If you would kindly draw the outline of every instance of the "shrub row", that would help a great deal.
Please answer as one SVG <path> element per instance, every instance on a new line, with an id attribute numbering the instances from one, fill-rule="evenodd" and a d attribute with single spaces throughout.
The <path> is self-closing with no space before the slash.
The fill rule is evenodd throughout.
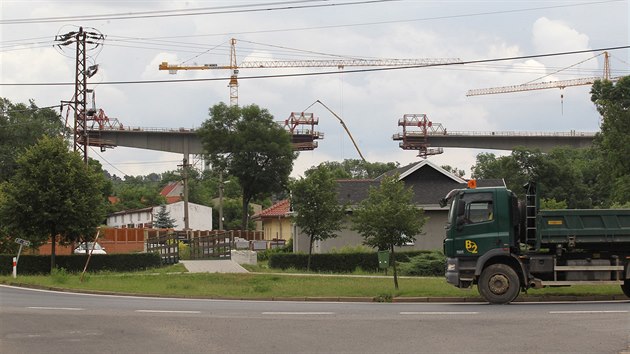
<path id="1" fill-rule="evenodd" d="M 354 271 L 358 268 L 367 271 L 374 271 L 378 269 L 378 257 L 376 252 L 358 252 L 354 253 L 339 253 L 313 254 L 311 260 L 311 270 L 317 272 L 349 273 Z M 285 269 L 292 268 L 299 270 L 307 270 L 308 255 L 301 253 L 274 253 L 269 256 L 269 268 Z M 442 257 L 440 269 L 437 275 L 444 275 L 444 259 L 440 252 L 432 251 L 408 251 L 395 254 L 397 264 L 409 262 L 416 257 L 423 257 L 427 260 L 431 260 L 432 264 L 429 268 L 433 269 L 437 269 L 435 259 Z M 423 263 L 420 259 L 418 262 Z"/>
<path id="2" fill-rule="evenodd" d="M 161 259 L 159 255 L 154 253 L 136 253 L 130 254 L 92 255 L 88 268 L 89 272 L 104 271 L 116 271 L 118 272 L 142 270 L 161 266 Z M 51 258 L 50 255 L 21 255 L 19 259 L 18 270 L 18 274 L 22 275 L 39 274 L 49 274 L 51 269 L 50 262 Z M 55 258 L 56 267 L 59 269 L 63 268 L 68 272 L 82 272 L 85 266 L 87 255 L 57 255 Z M 12 263 L 13 255 L 0 255 L 0 274 L 5 275 L 12 274 Z"/>

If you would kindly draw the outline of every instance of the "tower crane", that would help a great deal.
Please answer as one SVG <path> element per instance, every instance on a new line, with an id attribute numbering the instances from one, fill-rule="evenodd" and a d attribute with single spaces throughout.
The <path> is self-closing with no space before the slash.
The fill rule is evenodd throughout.
<path id="1" fill-rule="evenodd" d="M 532 82 L 516 85 L 489 88 L 475 89 L 469 90 L 465 96 L 472 96 L 496 94 L 517 92 L 555 88 L 563 89 L 566 87 L 586 85 L 592 85 L 597 80 L 605 79 L 613 82 L 619 80 L 620 77 L 610 77 L 610 73 L 609 56 L 608 52 L 604 52 L 592 58 L 586 59 L 589 60 L 601 55 L 604 55 L 604 68 L 603 77 L 591 77 L 566 80 L 543 82 L 536 83 Z M 554 74 L 560 71 L 567 69 L 565 68 L 554 72 Z M 580 64 L 585 61 L 580 62 L 571 66 L 570 67 Z"/>
<path id="2" fill-rule="evenodd" d="M 236 54 L 236 39 L 232 38 L 230 41 L 230 65 L 209 64 L 188 66 L 184 65 L 173 65 L 166 62 L 159 63 L 159 70 L 168 70 L 170 74 L 175 74 L 180 70 L 231 70 L 229 85 L 230 93 L 230 106 L 238 105 L 238 79 L 239 69 L 244 68 L 295 68 L 318 67 L 335 67 L 341 69 L 347 66 L 378 67 L 426 66 L 462 63 L 461 59 L 456 58 L 414 59 L 342 59 L 320 60 L 279 60 L 257 61 L 244 61 L 237 65 Z"/>

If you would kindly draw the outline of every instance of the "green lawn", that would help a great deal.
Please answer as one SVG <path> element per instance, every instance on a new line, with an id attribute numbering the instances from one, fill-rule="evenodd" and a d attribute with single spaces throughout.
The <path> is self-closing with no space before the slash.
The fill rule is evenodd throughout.
<path id="1" fill-rule="evenodd" d="M 467 290 L 454 288 L 441 277 L 413 278 L 399 278 L 400 289 L 395 291 L 392 277 L 382 278 L 336 276 L 322 276 L 266 273 L 262 274 L 234 274 L 186 273 L 183 267 L 176 265 L 159 270 L 135 273 L 109 273 L 87 274 L 81 283 L 80 274 L 68 274 L 61 272 L 47 276 L 18 276 L 17 280 L 9 276 L 0 276 L 0 284 L 27 284 L 50 288 L 76 289 L 94 291 L 167 296 L 254 299 L 324 297 L 336 298 L 345 297 L 365 297 L 389 300 L 393 297 L 478 297 L 477 289 Z M 521 297 L 534 297 L 544 295 L 572 295 L 576 296 L 599 295 L 613 295 L 622 296 L 620 286 L 578 286 L 537 290 L 532 290 L 526 295 L 521 293 Z"/>

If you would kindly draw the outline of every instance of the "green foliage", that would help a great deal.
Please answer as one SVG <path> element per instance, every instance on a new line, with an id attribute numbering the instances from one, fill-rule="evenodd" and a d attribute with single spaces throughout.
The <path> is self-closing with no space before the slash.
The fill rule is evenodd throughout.
<path id="1" fill-rule="evenodd" d="M 0 183 L 9 180 L 14 174 L 17 167 L 16 160 L 19 155 L 25 152 L 26 149 L 36 144 L 42 136 L 61 136 L 65 131 L 63 121 L 59 115 L 52 109 L 48 108 L 38 108 L 34 101 L 30 100 L 28 105 L 20 103 L 15 105 L 5 98 L 0 98 Z"/>
<path id="2" fill-rule="evenodd" d="M 401 262 L 399 266 L 401 275 L 412 276 L 443 276 L 445 272 L 446 260 L 445 256 L 440 252 L 429 252 L 408 258 L 408 262 Z"/>
<path id="3" fill-rule="evenodd" d="M 65 268 L 56 268 L 58 269 L 53 269 L 51 272 L 51 277 L 54 283 L 59 284 L 64 284 L 68 282 L 69 275 Z"/>
<path id="4" fill-rule="evenodd" d="M 523 197 L 524 193 L 523 185 L 530 181 L 536 181 L 541 187 L 542 198 L 566 201 L 568 208 L 588 208 L 602 204 L 605 197 L 597 187 L 597 182 L 600 178 L 597 167 L 598 155 L 594 149 L 574 149 L 561 147 L 553 149 L 548 153 L 543 153 L 536 149 L 515 148 L 510 155 L 500 157 L 485 153 L 477 155 L 477 161 L 472 170 L 472 178 L 485 179 L 504 179 L 508 188 Z"/>
<path id="5" fill-rule="evenodd" d="M 335 179 L 373 179 L 387 172 L 399 167 L 399 163 L 388 162 L 390 163 L 374 162 L 369 162 L 359 159 L 346 159 L 342 162 L 333 161 L 331 162 L 322 162 L 319 166 L 310 168 L 304 172 L 306 177 L 318 169 L 325 169 L 329 171 Z"/>
<path id="6" fill-rule="evenodd" d="M 602 116 L 601 131 L 596 138 L 595 145 L 600 149 L 604 159 L 605 172 L 612 177 L 613 201 L 624 203 L 630 200 L 630 193 L 627 193 L 627 178 L 630 174 L 630 134 L 627 134 L 630 130 L 630 76 L 621 77 L 616 83 L 605 80 L 599 80 L 594 83 L 591 92 L 591 99 Z M 617 182 L 618 178 L 623 178 L 623 182 Z M 618 188 L 624 188 L 626 190 L 619 192 Z"/>
<path id="7" fill-rule="evenodd" d="M 330 253 L 348 254 L 349 253 L 367 253 L 372 252 L 372 248 L 368 247 L 364 245 L 360 245 L 352 246 L 348 245 L 346 246 L 339 248 L 341 249 L 331 248 Z"/>
<path id="8" fill-rule="evenodd" d="M 256 196 L 283 191 L 287 187 L 288 177 L 292 169 L 293 161 L 298 155 L 293 152 L 290 136 L 284 129 L 275 123 L 272 115 L 266 110 L 254 105 L 241 107 L 237 106 L 228 107 L 224 102 L 210 108 L 210 118 L 204 122 L 198 132 L 211 164 L 219 170 L 225 170 L 231 175 L 237 178 L 242 189 L 242 229 L 246 229 L 248 216 L 247 212 L 249 204 Z"/>
<path id="9" fill-rule="evenodd" d="M 223 198 L 223 216 L 224 220 L 223 225 L 223 230 L 240 230 L 242 226 L 242 202 L 234 198 Z M 219 206 L 217 201 L 213 208 L 213 226 L 215 229 L 219 229 Z M 247 229 L 252 231 L 255 227 L 255 222 L 248 219 Z M 249 204 L 248 209 L 248 214 L 253 215 L 254 211 L 253 207 Z"/>
<path id="10" fill-rule="evenodd" d="M 166 228 L 164 229 L 172 228 L 176 227 L 175 220 L 175 219 L 170 217 L 170 213 L 166 210 L 166 205 L 162 203 L 153 223 L 153 227 L 156 228 Z"/>
<path id="11" fill-rule="evenodd" d="M 102 193 L 105 182 L 103 175 L 90 166 L 86 167 L 79 155 L 68 151 L 68 147 L 62 139 L 45 137 L 18 157 L 16 172 L 9 182 L 2 185 L 0 191 L 0 219 L 12 235 L 24 238 L 32 242 L 34 247 L 41 245 L 53 235 L 61 235 L 60 244 L 67 244 L 81 240 L 88 240 L 96 234 L 96 229 L 102 222 L 105 216 L 105 199 Z"/>
<path id="12" fill-rule="evenodd" d="M 311 271 L 327 273 L 351 273 L 358 269 L 369 271 L 377 272 L 379 268 L 377 252 L 340 253 L 312 254 L 313 259 Z M 306 272 L 308 259 L 308 255 L 300 253 L 279 253 L 272 253 L 269 258 L 269 267 L 279 269 L 294 269 Z M 408 251 L 397 254 L 397 262 L 409 262 L 411 258 L 420 255 L 433 253 L 433 251 Z M 444 275 L 444 264 L 443 266 L 440 275 Z"/>
<path id="13" fill-rule="evenodd" d="M 337 237 L 337 233 L 341 228 L 341 223 L 344 216 L 344 208 L 338 203 L 336 189 L 336 183 L 332 173 L 326 168 L 319 167 L 314 170 L 306 177 L 294 182 L 291 187 L 292 191 L 292 197 L 291 202 L 295 215 L 294 219 L 296 224 L 309 238 L 309 257 L 312 253 L 313 243 L 318 240 L 324 240 Z M 310 256 L 308 264 L 310 267 Z"/>
<path id="14" fill-rule="evenodd" d="M 161 259 L 158 254 L 148 253 L 137 253 L 135 254 L 124 254 L 92 255 L 89 265 L 88 271 L 92 272 L 103 271 L 113 271 L 120 272 L 141 270 L 159 267 L 161 266 Z M 68 273 L 75 273 L 83 271 L 88 255 L 68 255 L 56 256 L 56 268 L 51 271 L 50 256 L 44 255 L 21 255 L 19 259 L 18 268 L 18 275 L 39 274 L 44 274 L 48 273 L 53 274 L 61 272 Z M 8 275 L 12 273 L 12 258 L 16 255 L 0 255 L 0 274 Z"/>
<path id="15" fill-rule="evenodd" d="M 353 213 L 353 228 L 363 236 L 365 244 L 379 250 L 390 250 L 394 273 L 394 286 L 398 290 L 398 276 L 394 246 L 400 247 L 415 240 L 415 235 L 420 233 L 426 220 L 423 216 L 423 210 L 416 208 L 412 203 L 413 192 L 411 188 L 407 189 L 397 174 L 382 179 L 379 188 L 370 187 L 368 198 L 362 201 Z"/>
<path id="16" fill-rule="evenodd" d="M 411 188 L 406 189 L 404 183 L 398 180 L 398 175 L 383 178 L 378 188 L 371 187 L 367 199 L 363 200 L 353 212 L 353 229 L 359 232 L 364 238 L 364 244 L 380 250 L 389 250 L 396 246 L 400 247 L 415 240 L 415 235 L 420 233 L 425 222 L 422 210 L 415 207 L 412 203 L 413 192 Z"/>
<path id="17" fill-rule="evenodd" d="M 548 199 L 541 199 L 540 202 L 540 207 L 541 209 L 552 210 L 567 209 L 567 205 L 566 201 L 558 201 L 557 202 L 555 198 L 552 198 Z"/>
<path id="18" fill-rule="evenodd" d="M 182 241 L 178 241 L 178 245 L 179 259 L 183 260 L 187 260 L 191 259 L 191 253 L 190 246 Z"/>
<path id="19" fill-rule="evenodd" d="M 288 239 L 290 240 L 283 247 L 279 247 L 271 249 L 267 249 L 262 251 L 258 251 L 257 254 L 257 261 L 268 261 L 271 256 L 271 255 L 281 253 L 292 253 L 293 251 L 293 244 L 292 239 Z"/>

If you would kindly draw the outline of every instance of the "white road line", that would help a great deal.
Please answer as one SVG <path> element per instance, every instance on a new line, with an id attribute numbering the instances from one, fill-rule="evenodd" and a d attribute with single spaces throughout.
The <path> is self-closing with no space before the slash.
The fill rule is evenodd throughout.
<path id="1" fill-rule="evenodd" d="M 188 311 L 168 310 L 135 310 L 135 312 L 142 313 L 173 313 L 192 314 L 198 314 L 202 312 L 200 311 Z"/>
<path id="2" fill-rule="evenodd" d="M 26 307 L 30 309 L 49 310 L 57 310 L 76 311 L 82 311 L 86 309 L 82 308 L 75 308 L 57 307 Z"/>
<path id="3" fill-rule="evenodd" d="M 476 315 L 480 313 L 478 312 L 401 312 L 398 314 L 403 315 Z"/>
<path id="4" fill-rule="evenodd" d="M 332 312 L 262 312 L 263 315 L 333 315 L 336 313 Z"/>
<path id="5" fill-rule="evenodd" d="M 590 314 L 611 313 L 627 313 L 630 311 L 624 310 L 601 310 L 599 311 L 595 310 L 589 311 L 584 310 L 586 311 L 551 311 L 548 313 L 553 314 Z"/>

